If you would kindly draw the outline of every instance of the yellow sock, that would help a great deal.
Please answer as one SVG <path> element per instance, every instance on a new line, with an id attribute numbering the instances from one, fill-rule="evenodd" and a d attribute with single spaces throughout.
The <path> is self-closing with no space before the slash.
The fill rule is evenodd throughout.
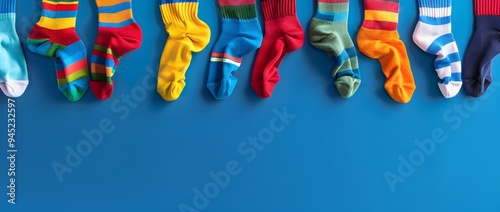
<path id="1" fill-rule="evenodd" d="M 167 101 L 173 101 L 179 98 L 186 84 L 185 79 L 185 74 L 191 62 L 193 52 L 200 52 L 208 45 L 210 38 L 210 29 L 207 24 L 200 20 L 197 15 L 198 11 L 198 2 L 177 0 L 162 0 L 160 7 L 164 24 L 169 37 L 162 54 L 158 75 L 157 92 Z"/>

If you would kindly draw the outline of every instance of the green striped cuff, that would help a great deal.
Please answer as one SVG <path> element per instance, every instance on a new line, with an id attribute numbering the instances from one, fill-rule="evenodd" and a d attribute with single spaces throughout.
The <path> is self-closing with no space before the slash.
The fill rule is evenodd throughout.
<path id="1" fill-rule="evenodd" d="M 220 9 L 222 18 L 239 19 L 249 19 L 256 18 L 257 16 L 256 5 L 254 4 L 249 4 L 251 5 L 239 6 L 221 6 Z"/>

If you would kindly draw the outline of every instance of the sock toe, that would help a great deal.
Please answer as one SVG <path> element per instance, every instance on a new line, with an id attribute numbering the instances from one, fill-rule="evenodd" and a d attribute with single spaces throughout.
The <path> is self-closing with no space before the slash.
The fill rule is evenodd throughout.
<path id="1" fill-rule="evenodd" d="M 215 98 L 220 99 L 225 99 L 229 97 L 233 92 L 235 87 L 236 87 L 237 80 L 234 78 L 235 79 L 228 78 L 224 78 L 223 80 L 222 78 L 221 86 L 219 90 L 218 96 Z"/>
<path id="2" fill-rule="evenodd" d="M 337 79 L 334 83 L 337 89 L 341 96 L 345 98 L 349 98 L 353 96 L 356 92 L 359 87 L 360 83 L 360 80 L 349 76 L 345 76 Z"/>
<path id="3" fill-rule="evenodd" d="M 459 92 L 462 86 L 462 82 L 452 82 L 454 81 L 450 82 L 447 85 L 439 83 L 438 85 L 441 92 L 445 98 L 452 98 L 456 96 Z"/>
<path id="4" fill-rule="evenodd" d="M 68 100 L 75 102 L 79 100 L 83 97 L 83 95 L 85 92 L 78 88 L 72 85 L 69 85 L 67 89 L 61 90 Z"/>
<path id="5" fill-rule="evenodd" d="M 97 99 L 101 100 L 105 100 L 110 98 L 113 92 L 114 87 L 114 83 L 113 80 L 111 85 L 101 81 L 91 81 L 90 84 L 91 89 Z"/>
<path id="6" fill-rule="evenodd" d="M 393 84 L 389 84 L 385 86 L 385 87 L 391 98 L 398 102 L 403 103 L 407 103 L 410 101 L 415 90 L 415 87 L 410 85 L 403 85 Z"/>
<path id="7" fill-rule="evenodd" d="M 163 85 L 164 86 L 159 86 L 157 90 L 164 100 L 169 101 L 173 101 L 177 100 L 180 96 L 186 84 L 182 79 L 182 81 L 176 82 L 168 82 Z"/>
<path id="8" fill-rule="evenodd" d="M 20 80 L 18 81 L 12 81 L 1 83 L 0 84 L 0 88 L 5 95 L 9 97 L 15 98 L 20 96 L 23 94 L 29 83 L 28 81 Z"/>
<path id="9" fill-rule="evenodd" d="M 479 80 L 465 80 L 463 85 L 464 87 L 464 88 L 469 95 L 473 97 L 480 97 L 484 94 L 486 90 L 484 86 L 482 86 Z"/>

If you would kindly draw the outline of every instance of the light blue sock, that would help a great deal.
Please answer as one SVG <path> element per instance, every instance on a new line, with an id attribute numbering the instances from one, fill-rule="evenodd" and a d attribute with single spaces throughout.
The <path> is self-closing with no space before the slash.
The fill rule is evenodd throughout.
<path id="1" fill-rule="evenodd" d="M 222 32 L 213 49 L 209 70 L 208 77 L 207 87 L 216 99 L 224 99 L 230 96 L 236 86 L 237 80 L 232 74 L 240 67 L 242 61 L 241 58 L 245 55 L 255 50 L 261 46 L 263 35 L 261 27 L 257 18 L 257 14 L 255 1 L 249 1 L 250 5 L 244 1 L 237 1 L 219 0 L 219 4 L 222 18 Z"/>
<path id="2" fill-rule="evenodd" d="M 16 0 L 0 0 L 0 88 L 7 97 L 18 97 L 23 94 L 28 84 L 28 76 L 26 62 L 18 36 L 15 29 L 15 22 L 16 16 L 15 12 Z"/>

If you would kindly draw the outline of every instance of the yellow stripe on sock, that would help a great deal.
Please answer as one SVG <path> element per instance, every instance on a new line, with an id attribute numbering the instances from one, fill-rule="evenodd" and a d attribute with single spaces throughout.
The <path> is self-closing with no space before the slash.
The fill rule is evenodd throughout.
<path id="1" fill-rule="evenodd" d="M 65 29 L 75 27 L 76 21 L 76 17 L 68 18 L 57 18 L 55 19 L 42 16 L 37 24 L 42 27 L 49 29 L 56 30 Z"/>
<path id="2" fill-rule="evenodd" d="M 130 1 L 128 0 L 96 0 L 96 3 L 98 7 L 105 6 L 111 6 L 122 3 Z"/>
<path id="3" fill-rule="evenodd" d="M 99 13 L 99 20 L 100 22 L 113 23 L 120 23 L 127 20 L 131 19 L 133 17 L 132 13 L 132 9 L 128 9 L 117 13 Z"/>
<path id="4" fill-rule="evenodd" d="M 73 1 L 69 2 L 55 1 L 46 0 L 42 0 L 42 2 L 53 4 L 55 5 L 60 4 L 78 4 L 78 0 Z"/>
<path id="5" fill-rule="evenodd" d="M 384 11 L 372 10 L 366 10 L 365 13 L 365 20 L 374 21 L 397 22 L 398 22 L 398 13 Z"/>

